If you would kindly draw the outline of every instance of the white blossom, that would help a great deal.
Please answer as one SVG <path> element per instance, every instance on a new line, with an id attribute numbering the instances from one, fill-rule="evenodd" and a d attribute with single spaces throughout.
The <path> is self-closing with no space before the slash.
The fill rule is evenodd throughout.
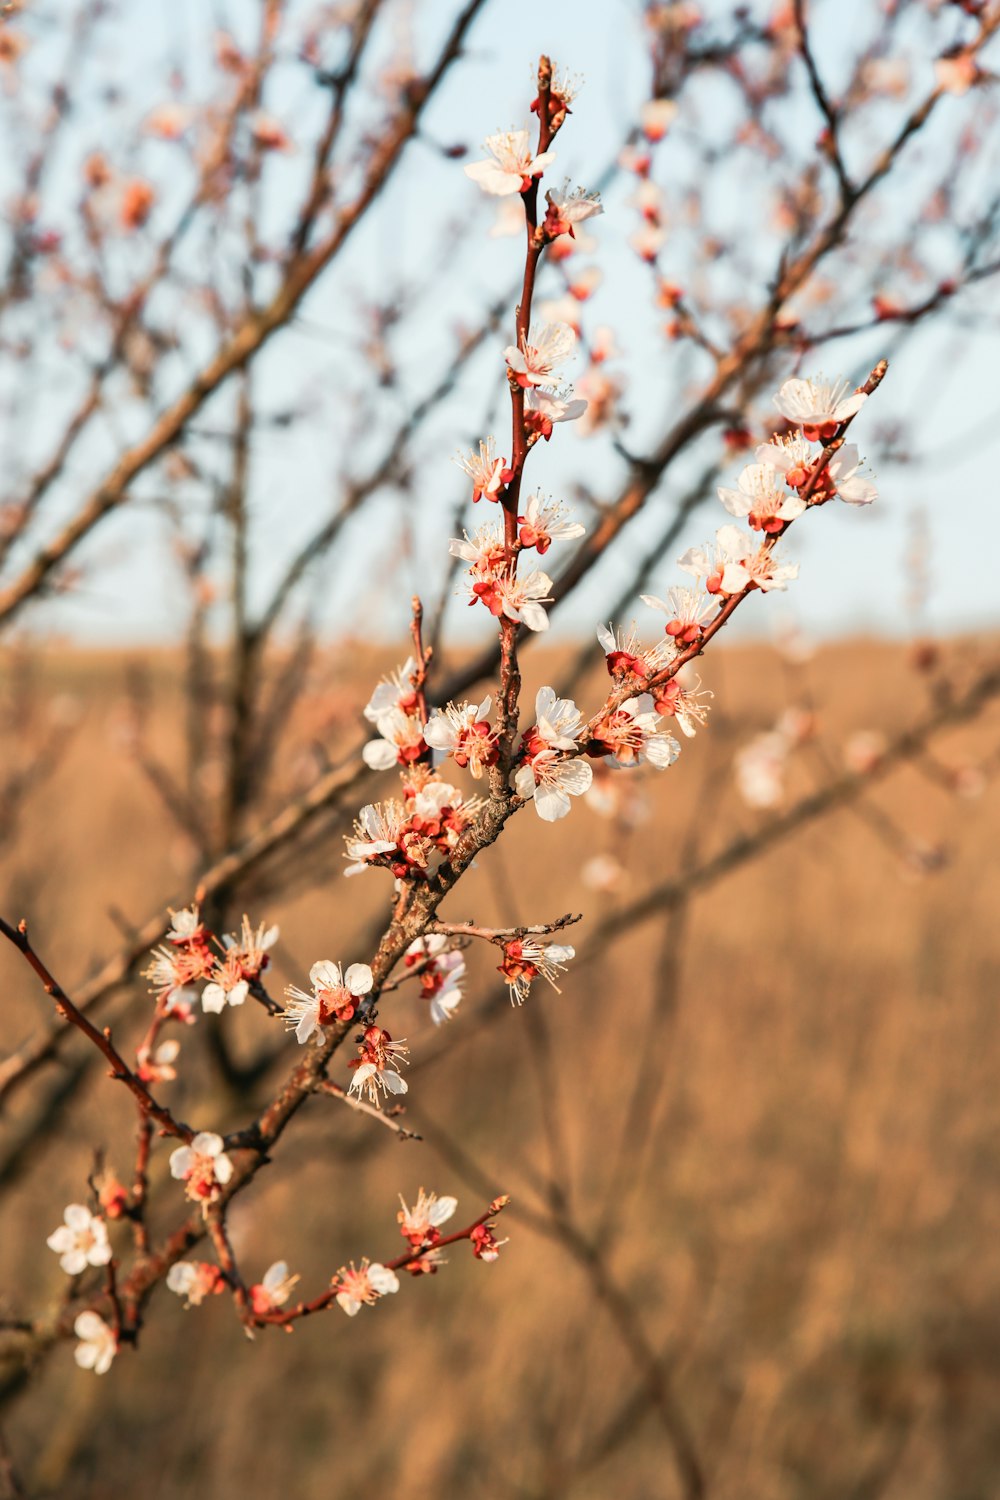
<path id="1" fill-rule="evenodd" d="M 79 1275 L 89 1266 L 102 1266 L 108 1264 L 113 1256 L 105 1223 L 100 1217 L 94 1215 L 84 1205 L 72 1204 L 64 1210 L 64 1222 L 46 1239 L 47 1246 L 60 1255 L 60 1267 L 69 1275 Z"/>
<path id="2" fill-rule="evenodd" d="M 79 1314 L 74 1323 L 74 1331 L 79 1342 L 75 1350 L 75 1361 L 80 1368 L 93 1370 L 96 1375 L 104 1374 L 109 1370 L 117 1352 L 117 1342 L 113 1329 L 95 1312 L 88 1310 Z"/>
<path id="3" fill-rule="evenodd" d="M 527 129 L 497 133 L 488 137 L 483 144 L 489 155 L 486 159 L 465 165 L 464 173 L 489 195 L 502 196 L 522 193 L 530 187 L 532 179 L 542 175 L 544 169 L 555 159 L 555 152 L 547 151 L 532 157 L 529 142 L 529 131 Z"/>

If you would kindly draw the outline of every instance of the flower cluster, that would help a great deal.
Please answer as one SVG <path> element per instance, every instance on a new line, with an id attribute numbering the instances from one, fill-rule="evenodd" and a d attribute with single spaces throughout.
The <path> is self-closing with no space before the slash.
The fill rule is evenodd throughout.
<path id="1" fill-rule="evenodd" d="M 411 778 L 403 789 L 403 799 L 363 806 L 354 825 L 354 833 L 346 838 L 347 855 L 353 862 L 346 873 L 358 873 L 372 865 L 388 868 L 399 879 L 426 879 L 448 859 L 459 840 L 478 814 L 480 803 L 476 798 L 466 799 L 458 789 L 428 772 Z"/>

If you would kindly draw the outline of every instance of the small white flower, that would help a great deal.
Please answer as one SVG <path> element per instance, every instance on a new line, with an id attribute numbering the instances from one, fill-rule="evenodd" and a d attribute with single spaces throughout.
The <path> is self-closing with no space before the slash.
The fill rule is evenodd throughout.
<path id="1" fill-rule="evenodd" d="M 455 461 L 473 482 L 473 501 L 477 502 L 484 497 L 492 501 L 498 500 L 500 491 L 504 488 L 504 475 L 506 471 L 506 460 L 495 455 L 493 445 L 495 440 L 490 437 L 479 442 L 478 456 L 475 452 L 457 457 Z"/>
<path id="2" fill-rule="evenodd" d="M 593 777 L 592 766 L 584 759 L 564 759 L 557 751 L 541 751 L 513 774 L 513 783 L 517 794 L 525 801 L 533 799 L 536 813 L 544 821 L 552 822 L 565 817 L 571 809 L 570 797 L 583 795 L 590 787 Z"/>
<path id="3" fill-rule="evenodd" d="M 489 722 L 489 717 L 492 707 L 492 698 L 488 695 L 478 706 L 467 702 L 457 705 L 450 703 L 430 717 L 424 731 L 424 737 L 428 746 L 452 756 L 461 768 L 468 768 L 474 778 L 479 779 L 487 767 L 495 762 L 497 755 L 497 737 Z"/>
<path id="4" fill-rule="evenodd" d="M 271 1265 L 260 1282 L 249 1289 L 252 1309 L 258 1315 L 267 1313 L 285 1304 L 300 1279 L 299 1275 L 290 1275 L 286 1261 L 279 1261 Z"/>
<path id="5" fill-rule="evenodd" d="M 397 848 L 397 840 L 405 820 L 404 810 L 398 801 L 393 800 L 382 804 L 368 804 L 362 807 L 354 826 L 354 836 L 346 836 L 347 857 L 363 863 L 380 855 L 390 853 Z"/>
<path id="6" fill-rule="evenodd" d="M 371 723 L 376 724 L 380 718 L 391 710 L 400 707 L 413 707 L 415 702 L 411 679 L 416 671 L 416 662 L 411 656 L 400 667 L 388 674 L 379 682 L 363 712 L 366 719 Z"/>
<path id="7" fill-rule="evenodd" d="M 553 238 L 564 233 L 575 237 L 575 227 L 586 220 L 603 213 L 603 207 L 598 193 L 587 193 L 580 189 L 571 194 L 549 189 L 545 195 L 548 206 L 544 222 L 545 231 Z"/>
<path id="8" fill-rule="evenodd" d="M 370 1263 L 364 1258 L 357 1269 L 352 1261 L 349 1268 L 341 1268 L 334 1282 L 340 1287 L 335 1300 L 348 1316 L 354 1317 L 364 1305 L 372 1305 L 383 1296 L 395 1293 L 400 1288 L 396 1274 L 379 1263 Z"/>
<path id="9" fill-rule="evenodd" d="M 603 746 L 604 752 L 614 765 L 626 767 L 637 766 L 647 761 L 658 769 L 667 768 L 675 762 L 680 753 L 680 746 L 672 735 L 659 731 L 660 718 L 654 711 L 654 703 L 650 694 L 646 693 L 626 700 L 618 709 L 604 715 L 592 729 L 592 740 Z"/>
<path id="10" fill-rule="evenodd" d="M 518 517 L 520 527 L 519 538 L 523 547 L 536 549 L 543 556 L 553 541 L 569 541 L 583 536 L 586 529 L 581 523 L 569 520 L 569 511 L 559 502 L 534 494 L 528 497 L 524 514 Z"/>
<path id="11" fill-rule="evenodd" d="M 508 367 L 515 375 L 521 387 L 551 385 L 553 372 L 570 359 L 575 351 L 576 336 L 570 324 L 557 322 L 531 327 L 526 337 L 522 335 L 520 347 L 509 346 L 503 351 Z"/>
<path id="12" fill-rule="evenodd" d="M 193 1201 L 208 1202 L 219 1196 L 219 1189 L 230 1181 L 233 1171 L 232 1162 L 226 1154 L 221 1136 L 212 1132 L 198 1132 L 190 1144 L 175 1149 L 170 1155 L 170 1169 L 172 1177 L 186 1182 L 186 1196 Z"/>
<path id="13" fill-rule="evenodd" d="M 457 1207 L 457 1199 L 449 1196 L 438 1197 L 434 1192 L 428 1193 L 421 1187 L 412 1210 L 400 1195 L 401 1210 L 396 1214 L 401 1234 L 412 1243 L 415 1248 L 423 1244 L 433 1230 L 437 1230 L 455 1214 Z"/>
<path id="14" fill-rule="evenodd" d="M 323 1026 L 334 1021 L 350 1021 L 357 1010 L 356 1001 L 370 992 L 373 986 L 372 970 L 368 965 L 355 963 L 343 971 L 340 965 L 326 959 L 315 962 L 309 972 L 313 994 L 307 994 L 296 986 L 287 987 L 285 994 L 289 999 L 283 1013 L 287 1026 L 294 1029 L 298 1043 L 306 1045 L 312 1038 L 318 1044 L 325 1040 Z"/>
<path id="15" fill-rule="evenodd" d="M 367 1093 L 370 1102 L 380 1108 L 381 1102 L 379 1090 L 386 1095 L 391 1094 L 398 1095 L 408 1092 L 408 1086 L 405 1079 L 391 1067 L 380 1069 L 375 1063 L 364 1062 L 354 1072 L 348 1092 L 357 1094 L 359 1100 L 363 1093 Z"/>
<path id="16" fill-rule="evenodd" d="M 839 496 L 844 502 L 854 505 L 869 505 L 877 499 L 877 489 L 872 480 L 858 473 L 861 462 L 856 445 L 846 444 L 833 455 L 827 466 L 827 471 Z"/>
<path id="17" fill-rule="evenodd" d="M 398 706 L 389 709 L 379 716 L 375 724 L 382 738 L 367 742 L 362 750 L 362 758 L 371 770 L 387 770 L 400 763 L 408 764 L 419 758 L 424 748 L 423 725 L 419 715 L 408 713 Z"/>
<path id="18" fill-rule="evenodd" d="M 797 494 L 789 494 L 785 489 L 776 470 L 769 465 L 757 463 L 746 466 L 738 477 L 736 490 L 719 486 L 718 494 L 728 512 L 738 518 L 747 518 L 751 527 L 771 533 L 782 530 L 785 523 L 800 516 L 806 508 L 806 502 Z"/>
<path id="19" fill-rule="evenodd" d="M 464 165 L 464 173 L 487 193 L 496 196 L 505 196 L 522 193 L 530 187 L 533 178 L 541 176 L 544 170 L 554 159 L 556 153 L 548 151 L 532 158 L 527 129 L 507 132 L 499 132 L 485 139 L 484 147 L 489 154 L 488 159 Z"/>
<path id="20" fill-rule="evenodd" d="M 179 1261 L 171 1267 L 166 1280 L 168 1289 L 184 1299 L 185 1307 L 197 1306 L 208 1296 L 221 1291 L 225 1284 L 222 1274 L 216 1266 L 207 1262 L 193 1262 Z"/>
<path id="21" fill-rule="evenodd" d="M 113 1330 L 97 1313 L 87 1310 L 79 1314 L 74 1323 L 74 1332 L 80 1341 L 75 1350 L 75 1361 L 81 1369 L 91 1369 L 98 1375 L 105 1373 L 109 1370 L 117 1352 L 117 1341 Z"/>
<path id="22" fill-rule="evenodd" d="M 47 1246 L 60 1255 L 60 1267 L 69 1275 L 79 1275 L 89 1266 L 102 1266 L 108 1264 L 113 1256 L 105 1223 L 100 1217 L 94 1215 L 84 1205 L 71 1204 L 64 1211 L 64 1222 L 46 1239 Z"/>
<path id="23" fill-rule="evenodd" d="M 509 942 L 504 945 L 504 963 L 498 967 L 509 988 L 511 1003 L 521 1005 L 528 996 L 533 979 L 540 974 L 559 993 L 557 978 L 575 956 L 575 949 L 571 946 L 543 942 L 533 936 Z"/>
<path id="24" fill-rule="evenodd" d="M 541 603 L 551 601 L 551 579 L 542 571 L 533 571 L 522 577 L 502 578 L 497 582 L 497 591 L 502 604 L 502 612 L 506 617 L 524 624 L 533 631 L 540 632 L 547 630 L 549 624 L 548 617 Z"/>
<path id="25" fill-rule="evenodd" d="M 551 436 L 554 424 L 577 420 L 587 411 L 587 401 L 531 387 L 525 394 L 525 425 L 529 433 L 539 435 L 548 441 Z"/>
<path id="26" fill-rule="evenodd" d="M 859 411 L 867 398 L 865 393 L 851 390 L 849 381 L 842 379 L 836 382 L 828 382 L 821 376 L 814 380 L 794 378 L 785 381 L 774 398 L 777 409 L 789 420 L 802 427 L 804 436 L 811 441 L 832 437 L 836 428 Z"/>

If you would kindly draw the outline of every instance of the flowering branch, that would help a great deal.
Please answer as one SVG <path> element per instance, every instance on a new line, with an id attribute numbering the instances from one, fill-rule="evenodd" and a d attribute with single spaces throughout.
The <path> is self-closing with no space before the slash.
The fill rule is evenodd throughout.
<path id="1" fill-rule="evenodd" d="M 140 1078 L 130 1069 L 113 1044 L 109 1027 L 100 1032 L 76 1006 L 52 975 L 33 948 L 28 938 L 27 925 L 23 919 L 15 928 L 0 917 L 0 932 L 22 955 L 38 977 L 64 1019 L 79 1030 L 103 1053 L 110 1065 L 110 1077 L 125 1084 L 135 1097 L 141 1110 L 160 1126 L 162 1134 L 188 1141 L 195 1135 L 189 1126 L 176 1121 L 170 1111 L 157 1103 Z"/>

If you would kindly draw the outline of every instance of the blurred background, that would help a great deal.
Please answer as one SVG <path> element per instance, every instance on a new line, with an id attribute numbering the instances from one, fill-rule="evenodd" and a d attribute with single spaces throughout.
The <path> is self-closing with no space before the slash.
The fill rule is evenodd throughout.
<path id="1" fill-rule="evenodd" d="M 188 1310 L 162 1286 L 151 1297 L 140 1343 L 95 1379 L 50 1332 L 68 1306 L 99 1305 L 100 1274 L 71 1287 L 43 1244 L 100 1160 L 131 1180 L 135 1112 L 75 1034 L 56 1036 L 46 998 L 14 951 L 0 952 L 7 1035 L 0 1064 L 0 1494 L 41 1496 L 354 1495 L 376 1484 L 408 1500 L 424 1496 L 988 1500 L 1000 1492 L 997 1204 L 996 840 L 1000 768 L 994 344 L 999 243 L 996 4 L 604 4 L 203 1 L 145 6 L 25 0 L 0 11 L 0 267 L 0 915 L 25 918 L 51 970 L 127 1053 L 149 1025 L 148 952 L 198 889 L 215 929 L 278 921 L 270 992 L 304 982 L 314 959 L 368 960 L 392 910 L 388 875 L 344 881 L 343 837 L 361 805 L 394 789 L 360 762 L 364 706 L 381 675 L 404 659 L 411 594 L 423 597 L 432 700 L 483 696 L 495 672 L 492 621 L 460 597 L 446 542 L 485 520 L 452 456 L 491 432 L 508 444 L 504 368 L 523 260 L 518 201 L 486 199 L 461 171 L 495 130 L 528 126 L 539 52 L 580 84 L 544 183 L 601 189 L 605 212 L 546 254 L 535 309 L 579 331 L 570 378 L 590 407 L 531 451 L 528 487 L 570 502 L 589 535 L 545 557 L 554 581 L 550 634 L 524 643 L 525 705 L 548 683 L 592 713 L 609 685 L 594 626 L 637 619 L 646 643 L 663 627 L 637 598 L 687 581 L 675 559 L 727 520 L 715 495 L 780 425 L 772 395 L 791 373 L 862 380 L 883 355 L 892 367 L 851 430 L 879 484 L 873 507 L 823 506 L 781 544 L 801 570 L 787 593 L 751 599 L 698 667 L 713 713 L 668 772 L 599 773 L 565 823 L 518 816 L 447 901 L 446 918 L 507 926 L 581 914 L 560 994 L 539 982 L 516 1011 L 487 951 L 471 951 L 463 1004 L 442 1028 L 408 987 L 386 997 L 380 1018 L 411 1047 L 403 1138 L 327 1098 L 311 1101 L 229 1217 L 233 1246 L 249 1278 L 285 1258 L 310 1296 L 346 1261 L 399 1255 L 396 1207 L 422 1187 L 459 1198 L 458 1225 L 509 1192 L 498 1263 L 453 1246 L 447 1266 L 350 1322 L 334 1311 L 248 1342 L 225 1296 Z M 251 1005 L 182 1030 L 178 1080 L 157 1085 L 179 1117 L 234 1131 L 260 1112 L 296 1058 L 281 1027 Z M 176 1225 L 179 1195 L 158 1142 L 151 1171 L 154 1240 Z"/>

